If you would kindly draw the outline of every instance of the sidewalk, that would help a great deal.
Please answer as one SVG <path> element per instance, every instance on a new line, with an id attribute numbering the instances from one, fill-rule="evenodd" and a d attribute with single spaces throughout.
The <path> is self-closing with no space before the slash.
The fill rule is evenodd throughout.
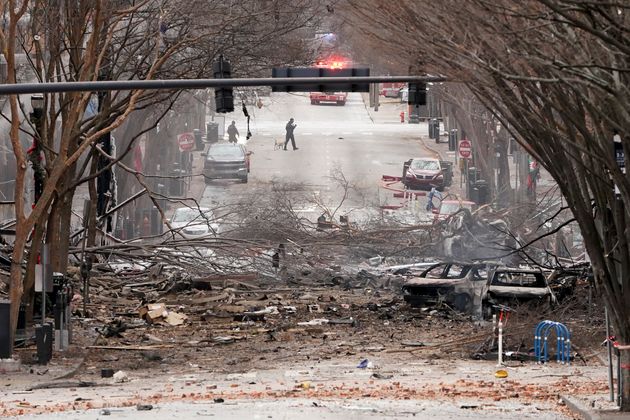
<path id="1" fill-rule="evenodd" d="M 449 151 L 448 142 L 443 123 L 440 127 L 441 134 L 439 143 L 429 137 L 427 122 L 420 122 L 419 124 L 415 124 L 418 128 L 418 138 L 421 142 L 424 149 L 434 153 L 442 160 L 453 162 L 453 183 L 447 190 L 448 193 L 457 195 L 463 199 L 467 199 L 466 194 L 466 187 L 460 165 L 460 159 L 457 155 L 457 151 Z M 400 112 L 404 111 L 406 119 L 407 109 L 407 103 L 399 103 L 399 99 L 384 98 L 380 98 L 381 101 L 378 112 L 369 107 L 369 99 L 367 94 L 363 94 L 364 103 L 366 104 L 366 109 L 372 120 L 375 124 L 400 124 Z M 548 172 L 543 168 L 541 168 L 538 183 L 538 196 L 543 195 L 550 189 L 555 187 L 556 183 Z M 510 179 L 511 187 L 515 189 L 520 186 L 517 180 L 518 174 L 516 159 L 510 154 L 508 161 L 510 172 Z M 412 153 L 410 150 L 410 159 Z"/>

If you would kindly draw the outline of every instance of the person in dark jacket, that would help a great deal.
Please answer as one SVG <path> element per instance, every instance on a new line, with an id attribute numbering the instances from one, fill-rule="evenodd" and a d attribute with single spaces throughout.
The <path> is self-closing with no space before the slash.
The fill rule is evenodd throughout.
<path id="1" fill-rule="evenodd" d="M 228 127 L 227 132 L 229 137 L 228 140 L 231 143 L 237 143 L 238 140 L 236 136 L 240 136 L 238 130 L 235 125 L 235 121 L 232 121 L 231 125 Z"/>
<path id="2" fill-rule="evenodd" d="M 294 133 L 294 129 L 298 126 L 294 123 L 294 119 L 290 117 L 290 119 L 286 126 L 286 136 L 284 145 L 284 149 L 286 152 L 287 148 L 288 142 L 291 141 L 293 149 L 294 150 L 298 150 L 295 143 Z"/>

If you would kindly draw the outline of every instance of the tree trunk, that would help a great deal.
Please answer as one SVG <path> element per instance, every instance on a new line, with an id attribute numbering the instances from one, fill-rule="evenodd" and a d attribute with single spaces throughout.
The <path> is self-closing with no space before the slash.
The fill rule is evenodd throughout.
<path id="1" fill-rule="evenodd" d="M 66 274 L 67 270 L 68 260 L 68 255 L 70 244 L 71 221 L 72 215 L 72 204 L 76 189 L 72 188 L 56 200 L 53 205 L 53 209 L 55 216 L 52 223 L 56 223 L 53 239 L 48 242 L 54 244 L 50 251 L 51 259 L 51 266 L 53 271 Z M 69 187 L 74 181 L 74 176 L 76 165 L 72 164 L 60 179 L 58 191 L 62 191 Z"/>
<path id="2" fill-rule="evenodd" d="M 41 245 L 44 237 L 45 223 L 47 217 L 46 213 L 35 226 L 30 249 L 29 250 L 27 263 L 24 281 L 22 301 L 26 308 L 25 314 L 27 323 L 32 323 L 34 315 L 34 303 L 35 291 L 34 287 L 35 279 L 35 268 L 39 261 L 39 256 L 41 249 Z"/>
<path id="3" fill-rule="evenodd" d="M 621 377 L 620 379 L 623 385 L 622 395 L 620 407 L 620 410 L 626 412 L 630 411 L 630 350 L 621 350 L 620 353 L 621 373 Z M 622 334 L 627 337 L 630 337 L 630 334 Z"/>
<path id="4" fill-rule="evenodd" d="M 28 236 L 28 226 L 24 223 L 18 223 L 16 226 L 16 234 L 12 256 L 10 272 L 10 319 L 11 327 L 10 338 L 11 348 L 13 348 L 14 339 L 18 321 L 20 303 L 22 298 L 23 290 L 23 280 L 22 267 L 21 263 L 23 258 L 26 245 L 26 241 Z"/>
<path id="5" fill-rule="evenodd" d="M 508 140 L 504 136 L 500 136 L 496 140 L 498 147 L 499 156 L 497 160 L 498 175 L 497 180 L 497 201 L 501 207 L 509 207 L 512 188 L 511 189 L 510 176 L 510 171 L 508 159 Z"/>

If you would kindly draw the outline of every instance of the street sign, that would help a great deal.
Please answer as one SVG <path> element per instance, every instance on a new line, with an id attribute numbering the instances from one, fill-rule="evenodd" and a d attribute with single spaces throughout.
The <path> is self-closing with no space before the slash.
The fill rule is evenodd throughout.
<path id="1" fill-rule="evenodd" d="M 179 150 L 183 152 L 184 151 L 192 151 L 195 147 L 195 141 L 193 133 L 182 133 L 177 136 Z"/>
<path id="2" fill-rule="evenodd" d="M 462 139 L 459 144 L 459 156 L 464 159 L 467 159 L 471 157 L 472 152 L 472 148 L 471 143 L 470 141 L 466 139 Z"/>

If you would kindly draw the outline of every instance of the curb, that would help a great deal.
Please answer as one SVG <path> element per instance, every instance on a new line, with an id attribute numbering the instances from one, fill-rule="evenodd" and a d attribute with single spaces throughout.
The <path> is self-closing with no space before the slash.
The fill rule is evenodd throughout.
<path id="1" fill-rule="evenodd" d="M 442 155 L 439 151 L 432 147 L 427 144 L 428 142 L 426 136 L 422 135 L 421 134 L 420 138 L 425 148 L 430 151 L 436 154 L 440 160 L 444 160 Z M 434 139 L 430 139 L 428 140 L 432 140 Z"/>
<path id="2" fill-rule="evenodd" d="M 590 410 L 581 403 L 570 397 L 569 396 L 561 395 L 560 398 L 572 412 L 580 416 L 585 420 L 601 420 L 601 417 L 596 413 Z"/>

